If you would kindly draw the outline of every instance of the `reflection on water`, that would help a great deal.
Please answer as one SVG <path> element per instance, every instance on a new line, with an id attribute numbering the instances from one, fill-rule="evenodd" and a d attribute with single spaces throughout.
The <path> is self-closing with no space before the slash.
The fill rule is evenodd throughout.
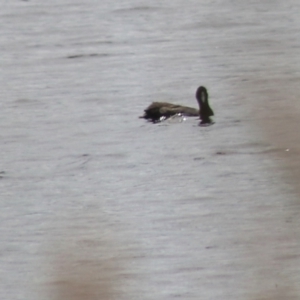
<path id="1" fill-rule="evenodd" d="M 298 256 L 298 157 L 299 149 L 296 120 L 299 114 L 299 73 L 298 4 L 294 1 L 252 1 L 245 2 L 230 0 L 148 2 L 139 1 L 115 2 L 90 0 L 80 3 L 64 0 L 38 4 L 31 1 L 23 1 L 7 4 L 1 11 L 2 76 L 0 80 L 2 86 L 0 130 L 2 144 L 0 173 L 1 196 L 0 294 L 7 299 L 172 299 L 176 298 L 193 299 L 296 299 L 299 293 Z M 191 117 L 183 122 L 166 122 L 154 125 L 137 118 L 151 101 L 164 101 L 195 106 L 195 89 L 200 85 L 207 85 L 216 117 L 216 125 L 203 128 L 198 126 L 199 120 Z"/>

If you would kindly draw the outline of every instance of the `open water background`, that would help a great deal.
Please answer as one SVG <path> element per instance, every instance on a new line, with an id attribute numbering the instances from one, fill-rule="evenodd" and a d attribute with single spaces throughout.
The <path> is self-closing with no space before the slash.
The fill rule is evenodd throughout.
<path id="1" fill-rule="evenodd" d="M 31 1 L 2 1 L 0 16 L 1 115 L 0 122 L 1 155 L 0 166 L 0 298 L 13 300 L 44 299 L 299 299 L 299 202 L 298 194 L 300 141 L 298 135 L 300 61 L 299 14 L 300 4 L 293 0 L 280 1 L 194 0 L 137 1 L 55 0 L 49 2 Z M 217 123 L 209 127 L 199 127 L 197 119 L 191 118 L 184 122 L 153 125 L 137 118 L 152 101 L 167 101 L 197 107 L 194 95 L 199 84 L 207 87 Z"/>

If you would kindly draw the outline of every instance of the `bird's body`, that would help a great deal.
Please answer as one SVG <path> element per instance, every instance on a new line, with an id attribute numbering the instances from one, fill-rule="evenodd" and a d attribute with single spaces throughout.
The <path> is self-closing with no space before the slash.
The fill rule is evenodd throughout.
<path id="1" fill-rule="evenodd" d="M 181 114 L 185 116 L 199 116 L 199 110 L 189 107 L 170 103 L 166 102 L 154 102 L 146 108 L 144 112 L 145 112 L 144 116 L 141 117 L 147 119 L 148 119 L 154 122 L 155 122 L 159 121 L 161 117 L 169 118 L 170 117 L 176 114 Z"/>
<path id="2" fill-rule="evenodd" d="M 147 119 L 155 123 L 160 121 L 162 117 L 164 118 L 168 118 L 174 115 L 179 114 L 186 116 L 200 116 L 201 124 L 205 124 L 212 123 L 210 117 L 214 115 L 214 114 L 208 103 L 208 94 L 206 88 L 201 86 L 197 89 L 196 96 L 199 105 L 199 109 L 189 107 L 171 103 L 165 102 L 154 102 L 150 105 L 144 110 L 144 115 L 140 117 Z"/>

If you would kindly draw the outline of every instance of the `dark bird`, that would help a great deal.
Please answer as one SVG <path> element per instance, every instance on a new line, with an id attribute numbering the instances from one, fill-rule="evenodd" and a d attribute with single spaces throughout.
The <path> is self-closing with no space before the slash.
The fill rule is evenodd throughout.
<path id="1" fill-rule="evenodd" d="M 200 124 L 207 124 L 212 123 L 210 117 L 214 115 L 212 110 L 209 105 L 208 98 L 208 94 L 206 88 L 201 86 L 197 89 L 196 96 L 199 106 L 199 110 L 194 108 L 165 102 L 154 102 L 144 110 L 144 115 L 140 118 L 144 118 L 154 123 L 158 122 L 163 118 L 168 118 L 174 115 L 179 114 L 186 116 L 200 116 L 201 121 Z"/>

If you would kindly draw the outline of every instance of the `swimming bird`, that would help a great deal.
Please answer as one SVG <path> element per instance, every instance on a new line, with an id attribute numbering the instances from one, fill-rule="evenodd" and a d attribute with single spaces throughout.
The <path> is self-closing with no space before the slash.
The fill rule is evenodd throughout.
<path id="1" fill-rule="evenodd" d="M 149 120 L 155 123 L 159 122 L 163 118 L 168 118 L 174 115 L 179 114 L 186 116 L 200 116 L 201 121 L 200 124 L 205 124 L 212 123 L 210 117 L 214 115 L 212 110 L 209 105 L 208 98 L 208 94 L 206 88 L 200 85 L 196 92 L 196 98 L 198 102 L 199 106 L 199 110 L 194 108 L 166 102 L 154 102 L 144 110 L 144 115 L 139 118 L 144 118 Z"/>

